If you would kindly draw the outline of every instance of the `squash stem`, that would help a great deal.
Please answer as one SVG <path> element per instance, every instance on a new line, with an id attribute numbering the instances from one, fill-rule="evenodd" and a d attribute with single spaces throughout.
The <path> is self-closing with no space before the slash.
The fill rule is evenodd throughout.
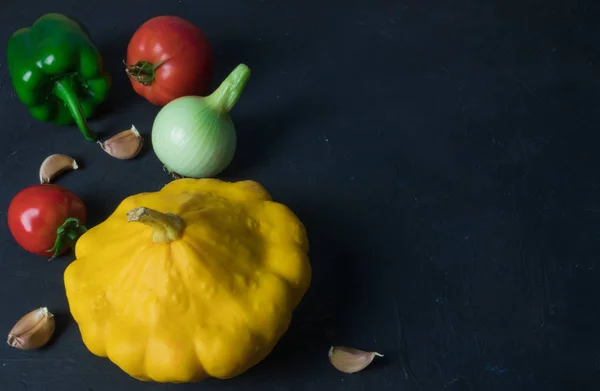
<path id="1" fill-rule="evenodd" d="M 183 232 L 185 225 L 185 221 L 178 216 L 171 213 L 164 213 L 145 207 L 138 207 L 128 212 L 127 215 L 128 222 L 140 222 L 152 228 L 152 241 L 155 243 L 169 243 L 180 238 Z"/>
<path id="2" fill-rule="evenodd" d="M 210 106 L 221 114 L 227 113 L 231 111 L 239 99 L 247 83 L 251 73 L 249 68 L 244 64 L 239 64 L 228 76 L 214 92 L 206 98 Z"/>

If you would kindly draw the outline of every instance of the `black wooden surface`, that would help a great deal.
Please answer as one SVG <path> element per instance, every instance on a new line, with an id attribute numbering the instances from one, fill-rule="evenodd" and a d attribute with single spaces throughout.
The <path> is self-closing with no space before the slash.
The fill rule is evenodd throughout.
<path id="1" fill-rule="evenodd" d="M 14 193 L 36 181 L 40 162 L 51 153 L 69 153 L 81 162 L 82 170 L 63 176 L 56 182 L 78 193 L 88 205 L 92 225 L 104 220 L 122 199 L 133 193 L 157 190 L 170 180 L 149 147 L 136 161 L 122 162 L 109 157 L 95 144 L 86 142 L 75 127 L 61 127 L 32 120 L 15 95 L 7 71 L 5 49 L 0 58 L 0 331 L 6 334 L 22 314 L 44 304 L 57 314 L 58 330 L 52 346 L 31 353 L 0 346 L 0 391 L 216 390 L 513 390 L 589 390 L 600 385 L 600 342 L 597 312 L 600 308 L 600 208 L 598 200 L 600 105 L 600 13 L 593 1 L 415 1 L 151 1 L 0 0 L 0 38 L 4 46 L 12 32 L 48 12 L 64 12 L 84 22 L 98 44 L 115 82 L 111 98 L 90 125 L 106 137 L 134 124 L 147 137 L 157 109 L 132 91 L 122 65 L 128 40 L 143 20 L 162 14 L 182 15 L 203 28 L 214 46 L 217 66 L 213 86 L 241 61 L 254 72 L 245 92 L 232 114 L 238 128 L 239 148 L 234 163 L 219 178 L 228 180 L 253 179 L 263 183 L 276 200 L 289 205 L 306 224 L 311 242 L 313 284 L 296 313 L 290 330 L 267 359 L 237 379 L 179 386 L 142 383 L 125 376 L 115 365 L 88 353 L 69 314 L 61 275 L 72 256 L 49 263 L 20 249 L 8 232 L 4 214 Z M 386 356 L 364 372 L 349 376 L 336 371 L 326 358 L 331 343 L 381 351 Z"/>

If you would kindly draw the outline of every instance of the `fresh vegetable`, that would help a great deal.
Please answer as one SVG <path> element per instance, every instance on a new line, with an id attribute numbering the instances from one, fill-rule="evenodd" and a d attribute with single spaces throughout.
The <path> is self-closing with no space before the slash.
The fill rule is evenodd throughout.
<path id="1" fill-rule="evenodd" d="M 370 352 L 348 347 L 340 346 L 332 346 L 330 349 L 328 354 L 330 362 L 335 368 L 344 373 L 355 373 L 361 371 L 371 364 L 375 357 L 383 357 L 382 354 L 375 352 Z"/>
<path id="2" fill-rule="evenodd" d="M 82 200 L 69 190 L 53 184 L 40 184 L 27 187 L 16 194 L 10 203 L 7 214 L 9 228 L 12 235 L 19 245 L 26 250 L 37 255 L 46 256 L 53 253 L 51 259 L 63 254 L 73 245 L 81 234 L 86 231 L 86 208 Z"/>
<path id="3" fill-rule="evenodd" d="M 68 170 L 78 170 L 79 167 L 75 159 L 67 155 L 61 154 L 52 154 L 45 159 L 42 163 L 40 167 L 39 174 L 40 184 L 49 183 L 57 177 L 64 172 Z"/>
<path id="4" fill-rule="evenodd" d="M 154 151 L 159 159 L 169 171 L 185 177 L 201 178 L 215 176 L 226 168 L 232 160 L 235 153 L 237 140 L 235 127 L 229 115 L 230 111 L 237 102 L 250 76 L 250 69 L 245 65 L 240 63 L 213 93 L 209 97 L 191 96 L 181 97 L 169 103 L 161 109 L 154 121 L 151 135 Z"/>
<path id="5" fill-rule="evenodd" d="M 185 19 L 174 16 L 158 16 L 147 21 L 141 25 L 131 38 L 127 49 L 126 70 L 130 78 L 134 90 L 153 104 L 162 106 L 179 97 L 190 95 L 204 95 L 212 77 L 214 64 L 213 51 L 209 41 L 201 29 Z"/>
<path id="6" fill-rule="evenodd" d="M 7 52 L 9 73 L 18 97 L 29 109 L 32 116 L 38 120 L 63 124 L 69 124 L 75 122 L 86 139 L 91 141 L 96 139 L 96 134 L 88 128 L 87 118 L 93 115 L 97 106 L 107 98 L 111 85 L 111 78 L 104 69 L 100 54 L 88 33 L 86 28 L 74 20 L 60 14 L 53 13 L 41 17 L 30 27 L 17 30 L 9 39 Z"/>
<path id="7" fill-rule="evenodd" d="M 144 140 L 133 124 L 131 128 L 120 132 L 104 142 L 98 142 L 103 150 L 112 157 L 123 160 L 131 159 L 137 156 L 141 151 Z"/>
<path id="8" fill-rule="evenodd" d="M 64 279 L 70 310 L 79 327 L 85 344 L 92 353 L 109 359 L 136 379 L 163 382 L 182 382 L 197 381 L 208 377 L 229 378 L 242 373 L 265 358 L 289 326 L 292 312 L 308 288 L 311 280 L 311 267 L 307 256 L 308 240 L 304 226 L 288 207 L 272 201 L 267 191 L 255 181 L 225 182 L 214 179 L 180 179 L 171 182 L 157 192 L 136 194 L 125 199 L 105 221 L 83 234 L 75 246 L 76 260 L 66 268 Z"/>
<path id="9" fill-rule="evenodd" d="M 9 333 L 7 338 L 7 342 L 9 346 L 24 350 L 38 349 L 44 346 L 48 343 L 55 331 L 55 322 L 54 315 L 45 307 L 41 307 L 26 314 L 15 324 Z"/>

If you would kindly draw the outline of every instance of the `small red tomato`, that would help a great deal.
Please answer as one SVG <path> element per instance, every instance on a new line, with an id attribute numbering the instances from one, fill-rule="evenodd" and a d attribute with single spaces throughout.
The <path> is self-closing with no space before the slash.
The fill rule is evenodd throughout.
<path id="1" fill-rule="evenodd" d="M 43 256 L 49 256 L 54 252 L 53 258 L 64 253 L 68 248 L 73 246 L 77 238 L 85 231 L 86 215 L 86 208 L 82 200 L 69 190 L 53 184 L 41 184 L 27 187 L 16 194 L 10 203 L 7 214 L 9 228 L 14 238 L 21 247 L 32 253 Z"/>
<path id="2" fill-rule="evenodd" d="M 158 16 L 147 21 L 140 26 L 130 40 L 127 50 L 126 69 L 134 90 L 153 104 L 163 106 L 175 99 L 183 96 L 196 95 L 203 96 L 207 91 L 213 71 L 214 64 L 213 51 L 209 41 L 201 29 L 190 22 L 177 16 Z"/>

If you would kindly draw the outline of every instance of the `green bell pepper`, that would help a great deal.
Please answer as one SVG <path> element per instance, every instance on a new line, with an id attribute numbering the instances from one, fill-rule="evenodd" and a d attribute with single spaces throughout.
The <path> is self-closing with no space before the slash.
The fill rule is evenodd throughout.
<path id="1" fill-rule="evenodd" d="M 96 134 L 88 128 L 87 119 L 91 117 L 99 104 L 106 100 L 111 86 L 111 78 L 104 69 L 102 59 L 86 28 L 78 22 L 64 15 L 53 13 L 42 16 L 30 27 L 17 30 L 9 39 L 7 53 L 9 73 L 18 97 L 29 109 L 32 116 L 38 120 L 63 125 L 75 122 L 87 140 L 92 141 L 96 139 Z"/>

